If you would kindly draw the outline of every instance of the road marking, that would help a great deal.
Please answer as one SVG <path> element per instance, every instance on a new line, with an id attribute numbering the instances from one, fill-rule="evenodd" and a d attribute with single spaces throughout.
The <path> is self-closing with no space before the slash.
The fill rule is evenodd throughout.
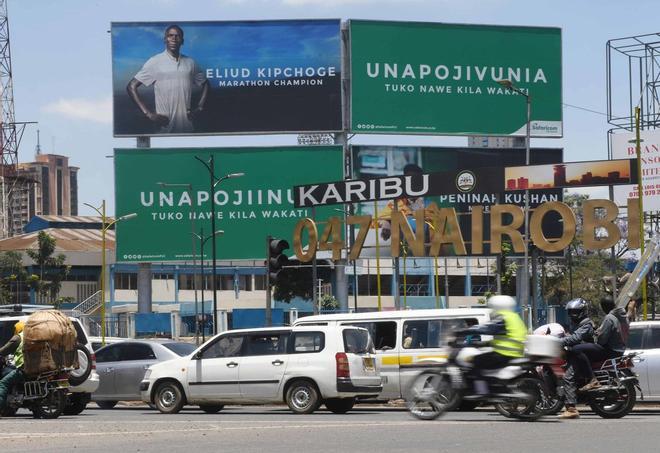
<path id="1" fill-rule="evenodd" d="M 61 432 L 53 433 L 49 432 L 33 433 L 6 433 L 0 434 L 0 440 L 11 440 L 32 438 L 39 437 L 68 437 L 75 436 L 80 437 L 110 435 L 138 435 L 151 434 L 182 433 L 212 431 L 229 431 L 275 429 L 302 429 L 311 427 L 308 423 L 303 424 L 299 424 L 281 425 L 257 425 L 251 426 L 229 427 L 217 425 L 201 428 L 172 429 L 123 431 L 119 430 L 109 431 L 102 431 L 79 433 L 81 432 L 73 432 L 65 433 Z M 326 429 L 353 427 L 383 427 L 407 425 L 420 425 L 420 422 L 412 421 L 408 422 L 384 422 L 362 423 L 340 423 L 317 425 Z M 454 424 L 469 424 L 472 422 L 448 422 Z"/>
<path id="2" fill-rule="evenodd" d="M 452 420 L 420 421 L 378 422 L 356 422 L 334 423 L 321 422 L 307 423 L 284 423 L 260 425 L 261 422 L 231 421 L 223 422 L 223 425 L 214 424 L 204 427 L 177 429 L 161 429 L 124 431 L 118 430 L 117 421 L 113 422 L 113 431 L 75 432 L 46 432 L 28 433 L 23 432 L 9 433 L 5 432 L 0 435 L 0 440 L 16 440 L 40 438 L 60 438 L 102 436 L 159 434 L 178 433 L 207 432 L 238 431 L 261 430 L 320 428 L 327 429 L 359 428 L 368 427 L 372 428 L 400 426 L 415 426 L 425 429 L 430 426 L 440 426 L 473 425 L 477 424 L 506 422 L 506 419 L 495 419 L 491 420 Z M 602 419 L 582 419 L 579 424 L 589 424 L 602 423 Z M 252 426 L 222 426 L 230 423 L 252 423 Z M 634 420 L 635 425 L 643 422 L 656 424 L 658 420 Z M 530 425 L 526 423 L 520 423 L 520 427 Z M 90 424 L 98 425 L 98 422 L 90 421 Z M 548 418 L 547 421 L 562 422 Z M 80 428 L 80 422 L 75 426 Z M 516 425 L 516 421 L 509 422 Z"/>

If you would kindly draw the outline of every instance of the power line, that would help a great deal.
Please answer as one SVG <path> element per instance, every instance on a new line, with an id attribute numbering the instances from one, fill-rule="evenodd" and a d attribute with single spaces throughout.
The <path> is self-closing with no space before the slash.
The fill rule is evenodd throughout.
<path id="1" fill-rule="evenodd" d="M 608 116 L 606 115 L 608 114 L 582 107 L 566 103 L 562 103 L 563 106 L 574 108 L 580 110 L 586 111 L 592 113 L 604 116 Z"/>

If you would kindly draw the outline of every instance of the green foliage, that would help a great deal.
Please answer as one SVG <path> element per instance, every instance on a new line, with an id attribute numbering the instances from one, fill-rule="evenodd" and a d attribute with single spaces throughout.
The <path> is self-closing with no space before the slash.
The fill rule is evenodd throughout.
<path id="1" fill-rule="evenodd" d="M 564 259 L 548 259 L 545 265 L 544 295 L 548 303 L 552 305 L 561 305 L 573 298 L 581 297 L 590 303 L 590 311 L 593 318 L 599 320 L 603 315 L 599 307 L 599 301 L 606 293 L 602 280 L 604 276 L 613 274 L 611 250 L 586 251 L 581 240 L 574 239 L 566 251 Z M 582 205 L 589 197 L 588 195 L 576 194 L 567 194 L 564 198 L 564 203 L 568 204 L 576 215 L 576 238 L 581 238 L 583 234 L 582 213 Z M 615 273 L 620 277 L 624 272 L 623 263 L 620 258 L 627 250 L 626 236 L 624 231 L 623 240 L 615 245 Z M 571 296 L 571 281 L 572 283 L 572 298 Z"/>
<path id="2" fill-rule="evenodd" d="M 592 315 L 599 319 L 602 315 L 599 308 L 599 300 L 607 294 L 602 281 L 603 276 L 611 274 L 611 258 L 607 252 L 578 255 L 573 255 L 571 259 L 572 275 L 569 271 L 569 265 L 568 260 L 548 260 L 546 267 L 545 296 L 549 304 L 561 305 L 572 298 L 570 290 L 572 277 L 573 298 L 581 297 L 590 303 Z M 621 275 L 624 271 L 620 260 L 617 264 L 617 274 Z M 570 253 L 575 253 L 572 248 Z"/>
<path id="3" fill-rule="evenodd" d="M 22 283 L 28 282 L 28 276 L 22 262 L 22 258 L 20 253 L 15 251 L 0 252 L 0 304 L 8 304 L 17 302 L 17 295 Z"/>
<path id="4" fill-rule="evenodd" d="M 62 297 L 59 297 L 54 301 L 53 305 L 54 305 L 56 309 L 60 309 L 63 304 L 66 304 L 75 302 L 75 298 L 71 296 L 66 296 Z"/>
<path id="5" fill-rule="evenodd" d="M 320 297 L 321 310 L 327 310 L 325 311 L 335 310 L 339 309 L 339 302 L 335 297 L 331 295 L 326 294 Z"/>
<path id="6" fill-rule="evenodd" d="M 511 259 L 505 259 L 512 255 L 512 247 L 511 243 L 507 241 L 503 241 L 501 247 L 502 253 L 498 256 L 501 266 L 501 270 L 500 281 L 502 290 L 502 294 L 516 294 L 515 276 L 516 278 L 517 265 L 515 261 Z M 478 303 L 485 304 L 488 298 L 496 293 L 488 290 L 484 295 L 484 297 L 478 299 Z M 497 264 L 493 266 L 492 272 L 496 274 L 498 270 L 498 266 Z"/>
<path id="7" fill-rule="evenodd" d="M 36 250 L 27 250 L 26 253 L 34 262 L 39 269 L 38 281 L 32 281 L 38 293 L 40 302 L 55 304 L 60 291 L 62 282 L 70 272 L 70 266 L 65 265 L 65 255 L 61 254 L 53 256 L 56 249 L 56 240 L 44 231 L 40 231 L 38 235 L 38 245 Z"/>

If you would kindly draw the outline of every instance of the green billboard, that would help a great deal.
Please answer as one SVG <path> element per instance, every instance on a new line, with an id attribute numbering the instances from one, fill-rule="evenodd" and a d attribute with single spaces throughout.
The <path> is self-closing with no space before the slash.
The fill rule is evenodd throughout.
<path id="1" fill-rule="evenodd" d="M 537 137 L 562 137 L 562 96 L 561 29 L 555 28 L 393 22 L 350 20 L 351 130 L 356 133 L 466 135 L 525 135 L 527 114 L 525 96 L 503 87 L 498 81 L 509 80 L 517 88 L 528 95 L 531 101 L 531 135 Z"/>
<path id="2" fill-rule="evenodd" d="M 217 260 L 263 259 L 266 255 L 266 235 L 288 240 L 292 247 L 291 235 L 299 218 L 312 217 L 312 209 L 294 208 L 292 186 L 343 178 L 343 155 L 341 146 L 291 146 L 263 148 L 115 149 L 115 192 L 117 217 L 136 212 L 137 216 L 116 224 L 116 259 L 120 262 L 190 261 L 193 256 L 192 232 L 210 234 L 212 213 L 211 198 L 215 204 L 215 229 L 225 231 L 216 238 Z M 211 197 L 209 170 L 197 158 L 207 162 L 214 155 L 216 178 L 238 173 L 245 175 L 223 180 L 217 184 Z M 321 207 L 315 211 L 316 219 L 321 221 L 337 213 L 330 207 Z M 204 259 L 212 259 L 210 239 L 204 249 Z M 195 242 L 196 258 L 200 256 L 199 240 Z"/>

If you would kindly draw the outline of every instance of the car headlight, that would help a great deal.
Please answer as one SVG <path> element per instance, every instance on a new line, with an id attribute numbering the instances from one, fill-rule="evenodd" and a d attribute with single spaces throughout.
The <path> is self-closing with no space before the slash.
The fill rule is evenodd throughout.
<path id="1" fill-rule="evenodd" d="M 151 368 L 148 368 L 145 372 L 143 379 L 145 380 L 149 379 L 150 376 L 152 372 Z"/>

